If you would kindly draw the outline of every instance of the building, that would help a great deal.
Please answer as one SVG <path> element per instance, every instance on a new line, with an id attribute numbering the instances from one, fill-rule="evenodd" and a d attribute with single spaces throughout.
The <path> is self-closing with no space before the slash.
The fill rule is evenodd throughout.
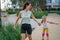
<path id="1" fill-rule="evenodd" d="M 60 8 L 60 0 L 46 0 L 46 6 L 47 10 L 49 8 Z"/>
<path id="2" fill-rule="evenodd" d="M 9 8 L 13 9 L 14 7 L 14 6 L 16 7 L 15 8 L 19 9 L 19 6 L 17 1 L 16 5 L 13 5 L 12 4 L 11 0 L 1 0 L 1 10 L 5 11 L 5 10 Z"/>
<path id="3" fill-rule="evenodd" d="M 1 10 L 4 10 L 5 11 L 8 7 L 9 4 L 11 4 L 11 1 L 9 0 L 1 0 Z"/>

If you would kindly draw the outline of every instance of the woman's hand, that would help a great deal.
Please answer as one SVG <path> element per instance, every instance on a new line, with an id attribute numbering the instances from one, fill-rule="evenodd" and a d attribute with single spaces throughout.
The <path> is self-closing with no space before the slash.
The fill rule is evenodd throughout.
<path id="1" fill-rule="evenodd" d="M 42 23 L 38 23 L 39 27 L 41 24 Z"/>
<path id="2" fill-rule="evenodd" d="M 14 29 L 16 29 L 16 25 L 14 25 Z"/>
<path id="3" fill-rule="evenodd" d="M 16 25 L 18 21 L 21 16 L 20 12 L 19 14 L 14 25 L 14 29 L 16 29 Z"/>
<path id="4" fill-rule="evenodd" d="M 37 22 L 40 27 L 41 23 L 39 23 L 36 19 L 32 13 L 31 15 L 32 19 L 36 22 Z"/>

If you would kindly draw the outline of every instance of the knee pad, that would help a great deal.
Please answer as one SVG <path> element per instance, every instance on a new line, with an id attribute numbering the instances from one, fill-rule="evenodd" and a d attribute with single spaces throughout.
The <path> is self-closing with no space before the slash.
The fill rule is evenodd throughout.
<path id="1" fill-rule="evenodd" d="M 42 33 L 42 36 L 44 36 L 44 33 Z"/>
<path id="2" fill-rule="evenodd" d="M 49 36 L 47 32 L 46 35 L 47 36 Z"/>

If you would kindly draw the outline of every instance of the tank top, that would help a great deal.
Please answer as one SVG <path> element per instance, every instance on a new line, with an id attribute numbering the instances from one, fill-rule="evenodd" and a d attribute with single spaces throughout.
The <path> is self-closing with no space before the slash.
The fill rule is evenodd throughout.
<path id="1" fill-rule="evenodd" d="M 47 24 L 47 20 L 45 23 L 43 21 L 43 28 L 48 28 Z"/>
<path id="2" fill-rule="evenodd" d="M 28 10 L 29 11 L 22 10 L 21 12 L 20 10 L 21 18 L 22 18 L 21 23 L 24 24 L 25 23 L 30 24 L 30 20 L 31 14 L 32 12 Z"/>

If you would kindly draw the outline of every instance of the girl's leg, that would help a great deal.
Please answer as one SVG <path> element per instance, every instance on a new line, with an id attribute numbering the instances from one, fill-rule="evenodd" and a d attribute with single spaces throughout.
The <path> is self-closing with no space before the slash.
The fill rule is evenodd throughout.
<path id="1" fill-rule="evenodd" d="M 25 33 L 23 33 L 21 34 L 22 38 L 21 40 L 25 40 Z"/>
<path id="2" fill-rule="evenodd" d="M 46 34 L 47 40 L 49 40 L 48 28 L 46 28 Z"/>
<path id="3" fill-rule="evenodd" d="M 29 40 L 32 40 L 32 36 L 28 34 L 28 36 Z"/>
<path id="4" fill-rule="evenodd" d="M 45 28 L 43 28 L 42 36 L 42 40 L 44 40 L 45 30 Z"/>

